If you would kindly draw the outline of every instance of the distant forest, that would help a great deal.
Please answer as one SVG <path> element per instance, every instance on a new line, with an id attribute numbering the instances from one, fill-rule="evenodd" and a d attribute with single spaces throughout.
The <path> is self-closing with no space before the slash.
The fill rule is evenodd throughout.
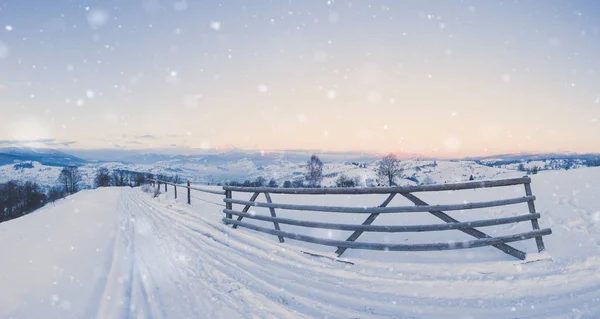
<path id="1" fill-rule="evenodd" d="M 0 184 L 0 223 L 9 220 L 25 215 L 51 202 L 71 194 L 77 193 L 82 187 L 82 178 L 77 166 L 67 166 L 62 169 L 55 186 L 45 187 L 33 182 L 9 181 L 10 182 Z M 95 187 L 117 186 L 127 186 L 134 187 L 141 186 L 147 178 L 154 178 L 152 174 L 123 170 L 116 170 L 110 171 L 105 168 L 99 168 L 96 173 L 94 184 Z M 175 178 L 160 175 L 160 179 L 171 180 Z"/>

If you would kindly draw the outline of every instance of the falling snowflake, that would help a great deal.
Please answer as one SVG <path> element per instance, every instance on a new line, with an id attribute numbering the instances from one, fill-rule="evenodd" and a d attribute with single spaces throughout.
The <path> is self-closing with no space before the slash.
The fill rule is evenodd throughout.
<path id="1" fill-rule="evenodd" d="M 221 26 L 221 23 L 217 21 L 214 21 L 210 23 L 210 28 L 217 31 L 220 30 Z"/>
<path id="2" fill-rule="evenodd" d="M 89 24 L 92 29 L 98 29 L 102 27 L 107 23 L 109 19 L 109 15 L 107 11 L 100 9 L 93 9 L 95 10 L 88 11 L 87 18 Z"/>
<path id="3" fill-rule="evenodd" d="M 13 30 L 13 26 L 9 25 L 6 25 L 5 28 L 5 30 L 10 32 L 11 31 Z"/>
<path id="4" fill-rule="evenodd" d="M 336 98 L 336 91 L 334 90 L 328 90 L 327 95 L 328 98 L 332 100 Z"/>
<path id="5" fill-rule="evenodd" d="M 268 92 L 268 86 L 266 84 L 262 83 L 260 84 L 259 84 L 258 88 L 259 92 L 264 93 Z"/>

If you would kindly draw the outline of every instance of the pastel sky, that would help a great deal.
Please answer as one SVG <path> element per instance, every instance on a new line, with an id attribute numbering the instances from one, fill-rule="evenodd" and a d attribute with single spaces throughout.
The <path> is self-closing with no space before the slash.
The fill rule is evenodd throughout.
<path id="1" fill-rule="evenodd" d="M 600 1 L 459 1 L 449 0 L 427 1 L 243 1 L 135 0 L 81 1 L 71 0 L 7 0 L 0 2 L 0 146 L 23 145 L 75 148 L 221 148 L 230 146 L 265 150 L 306 149 L 418 153 L 429 156 L 466 156 L 516 152 L 600 152 Z"/>

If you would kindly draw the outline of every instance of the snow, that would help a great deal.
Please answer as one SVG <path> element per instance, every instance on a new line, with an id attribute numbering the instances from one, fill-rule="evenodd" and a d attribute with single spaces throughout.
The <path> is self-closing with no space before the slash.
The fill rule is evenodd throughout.
<path id="1" fill-rule="evenodd" d="M 416 318 L 538 318 L 593 318 L 600 315 L 600 203 L 597 199 L 600 177 L 600 168 L 587 168 L 567 171 L 546 171 L 534 176 L 532 185 L 542 228 L 552 227 L 553 235 L 543 237 L 548 250 L 540 261 L 533 240 L 516 243 L 516 247 L 530 253 L 530 262 L 519 261 L 490 247 L 446 252 L 379 252 L 348 250 L 343 257 L 354 265 L 306 255 L 305 251 L 331 256 L 332 248 L 288 240 L 280 245 L 276 237 L 241 228 L 233 229 L 222 224 L 220 196 L 194 192 L 191 206 L 185 205 L 185 198 L 174 199 L 172 189 L 156 198 L 138 188 L 106 188 L 80 192 L 21 218 L 0 224 L 0 283 L 0 318 L 124 318 L 128 317 L 209 318 L 257 317 L 261 318 L 342 317 L 378 318 L 385 317 Z M 483 190 L 420 194 L 427 202 L 442 203 L 522 195 L 522 186 Z M 369 205 L 382 200 L 381 196 L 274 196 L 272 200 L 335 205 Z M 524 213 L 527 206 L 478 211 L 477 217 L 464 212 L 451 212 L 452 216 L 462 220 Z M 388 220 L 377 219 L 375 223 L 411 224 L 436 221 L 427 214 L 396 214 Z M 408 242 L 462 239 L 462 234 L 455 230 L 408 238 Z M 489 234 L 515 232 L 530 229 L 530 223 L 484 228 Z M 317 218 L 303 213 L 277 211 L 279 217 Z M 333 220 L 343 214 L 318 213 L 320 220 Z M 369 233 L 358 239 L 366 241 L 386 240 Z M 284 231 L 298 230 L 282 225 Z"/>

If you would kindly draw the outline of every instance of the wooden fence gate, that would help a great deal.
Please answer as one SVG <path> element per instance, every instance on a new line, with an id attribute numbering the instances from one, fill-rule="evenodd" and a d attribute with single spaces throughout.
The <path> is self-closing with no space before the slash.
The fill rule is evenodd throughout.
<path id="1" fill-rule="evenodd" d="M 534 198 L 531 189 L 531 179 L 526 176 L 519 178 L 432 185 L 378 188 L 281 188 L 224 186 L 226 208 L 223 211 L 225 216 L 222 220 L 227 224 L 232 224 L 233 228 L 242 227 L 277 236 L 281 243 L 286 238 L 318 244 L 337 247 L 336 253 L 340 257 L 348 248 L 357 249 L 401 251 L 428 251 L 462 249 L 489 246 L 522 260 L 526 259 L 526 253 L 511 246 L 506 243 L 535 238 L 539 253 L 545 250 L 542 236 L 551 234 L 551 228 L 541 229 L 538 222 L 540 214 L 535 211 Z M 412 193 L 424 192 L 451 191 L 520 185 L 524 185 L 525 196 L 500 200 L 443 205 L 430 205 Z M 367 194 L 388 194 L 387 198 L 378 207 L 357 207 L 323 206 L 273 203 L 270 194 L 350 195 Z M 457 230 L 474 237 L 476 239 L 452 243 L 406 244 L 363 242 L 355 241 L 365 232 L 386 232 L 388 233 L 444 231 Z M 529 213 L 517 216 L 461 222 L 448 215 L 447 211 L 465 210 L 518 204 L 527 202 Z M 337 213 L 366 214 L 366 218 L 361 225 L 331 223 L 276 217 L 276 209 Z M 420 212 L 431 214 L 445 222 L 440 224 L 414 225 L 371 225 L 380 214 L 405 213 Z M 345 241 L 314 237 L 280 230 L 280 224 L 294 225 L 303 227 L 350 231 L 354 231 Z M 503 236 L 493 237 L 475 228 L 520 222 L 531 221 L 533 231 Z M 390 202 L 398 195 L 410 200 L 416 206 L 401 206 L 389 207 Z M 242 221 L 245 218 L 273 222 L 273 228 L 262 227 Z M 270 216 L 256 214 L 248 212 L 251 207 L 265 207 L 269 209 Z M 249 200 L 233 199 L 233 192 L 252 193 Z M 258 202 L 257 197 L 264 193 L 265 202 Z M 233 210 L 233 204 L 244 206 L 241 210 Z"/>

